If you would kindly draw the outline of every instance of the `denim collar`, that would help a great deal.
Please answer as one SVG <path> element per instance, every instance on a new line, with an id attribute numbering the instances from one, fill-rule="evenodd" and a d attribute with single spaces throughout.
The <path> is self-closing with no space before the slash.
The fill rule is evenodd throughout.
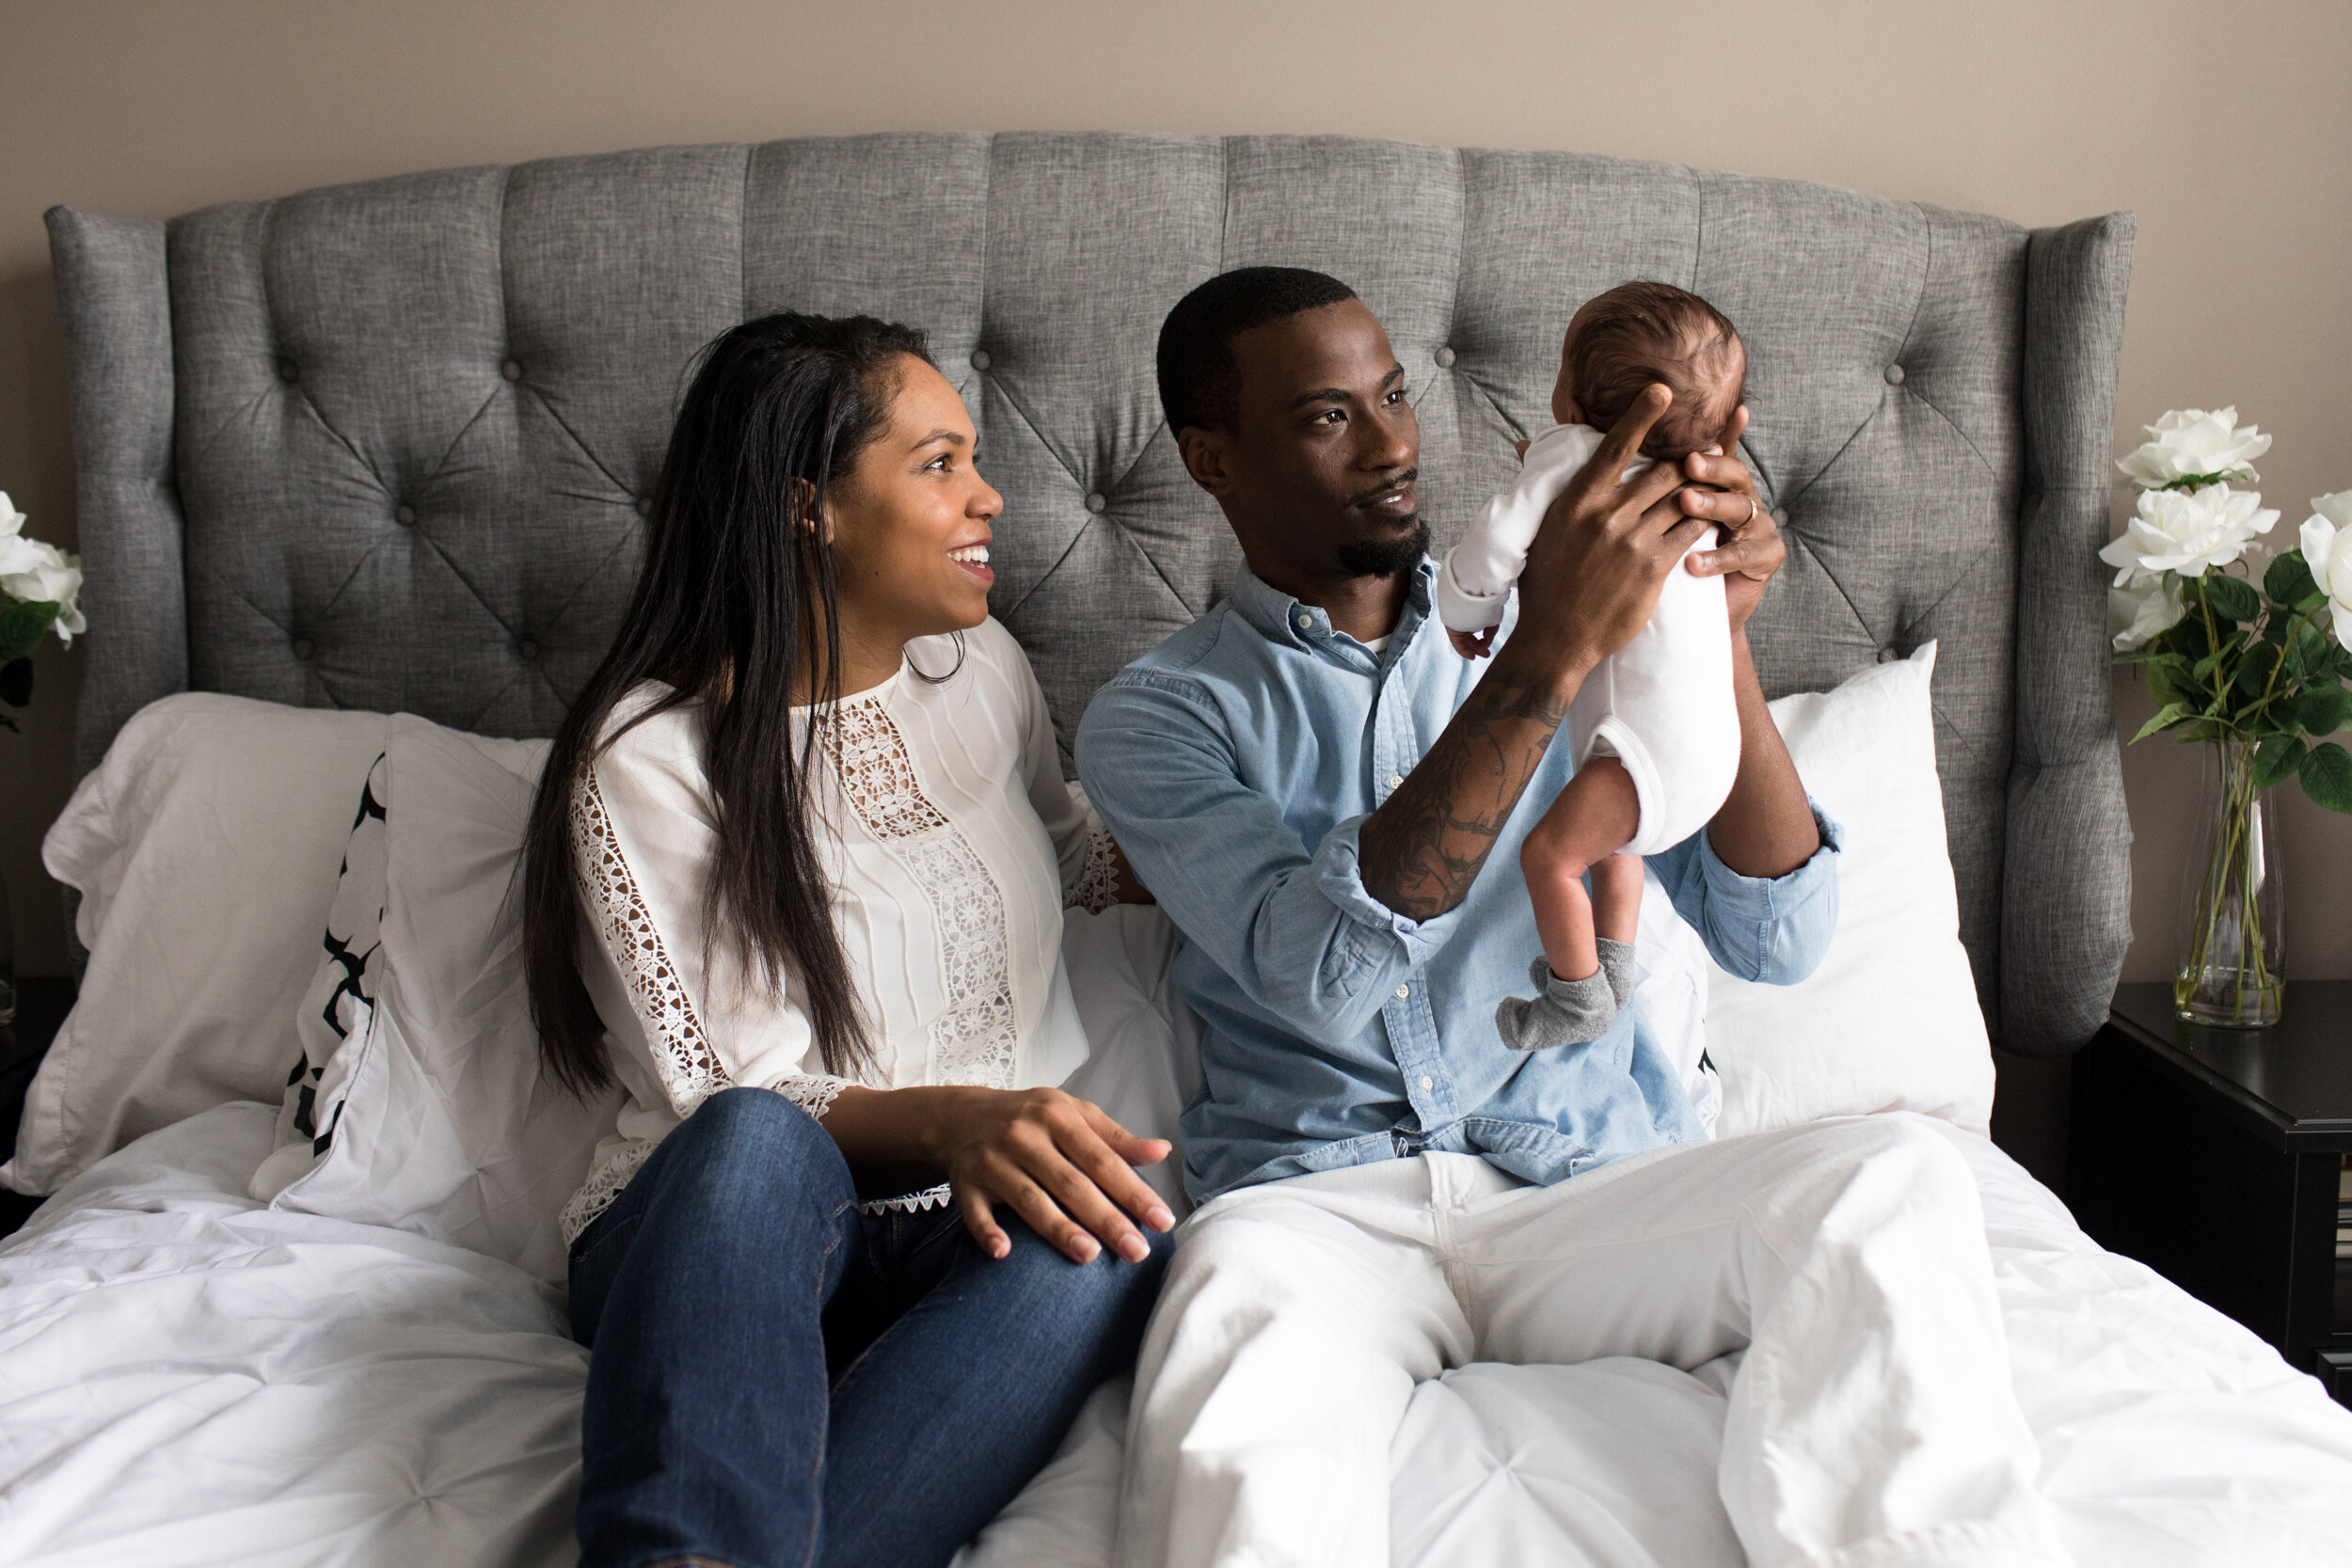
<path id="1" fill-rule="evenodd" d="M 1335 630 L 1326 610 L 1307 604 L 1266 584 L 1245 564 L 1240 571 L 1229 599 L 1235 610 L 1268 640 L 1309 650 L 1337 653 L 1343 650 L 1373 659 L 1375 664 L 1391 664 L 1414 640 L 1432 608 L 1437 563 L 1424 555 L 1412 570 L 1406 599 L 1384 656 L 1375 656 L 1356 640 Z"/>

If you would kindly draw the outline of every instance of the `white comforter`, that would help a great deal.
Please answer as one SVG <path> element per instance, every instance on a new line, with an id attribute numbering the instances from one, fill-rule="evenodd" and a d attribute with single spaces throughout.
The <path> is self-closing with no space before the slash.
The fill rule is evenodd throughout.
<path id="1" fill-rule="evenodd" d="M 270 1142 L 275 1108 L 231 1104 L 147 1137 L 75 1180 L 0 1251 L 0 1565 L 569 1564 L 578 1404 L 587 1358 L 566 1337 L 562 1299 L 511 1266 L 388 1229 L 262 1209 L 243 1195 Z M 1951 1132 L 1981 1184 L 2021 1398 L 2042 1442 L 2044 1483 L 2084 1568 L 2352 1563 L 2352 1418 L 2249 1333 L 2134 1263 L 2097 1249 L 2049 1194 L 1982 1138 Z M 1643 1361 L 1611 1360 L 1576 1367 L 1466 1367 L 1421 1388 L 1397 1440 L 1393 1509 L 1398 1564 L 1541 1563 L 1598 1568 L 1731 1568 L 1742 1560 L 1713 1491 L 1723 1405 L 1714 1367 L 1692 1376 Z M 1099 1392 L 1056 1462 L 964 1555 L 963 1568 L 1095 1568 L 1106 1560 L 1125 1389 Z"/>

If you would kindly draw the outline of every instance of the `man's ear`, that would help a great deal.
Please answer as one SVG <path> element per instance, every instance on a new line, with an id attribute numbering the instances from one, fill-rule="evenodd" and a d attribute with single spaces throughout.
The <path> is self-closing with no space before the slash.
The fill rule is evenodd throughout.
<path id="1" fill-rule="evenodd" d="M 1230 492 L 1232 485 L 1229 465 L 1232 455 L 1230 436 L 1224 432 L 1198 426 L 1186 426 L 1177 436 L 1179 451 L 1188 474 L 1199 486 L 1213 497 L 1222 497 Z"/>

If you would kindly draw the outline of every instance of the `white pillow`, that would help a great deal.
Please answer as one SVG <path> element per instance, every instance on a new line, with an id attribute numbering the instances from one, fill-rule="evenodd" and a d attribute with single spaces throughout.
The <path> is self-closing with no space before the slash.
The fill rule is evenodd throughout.
<path id="1" fill-rule="evenodd" d="M 1776 987 L 1741 981 L 1711 965 L 1707 1011 L 1708 1053 L 1724 1082 L 1718 1136 L 1781 1128 L 1825 1117 L 1899 1109 L 1931 1114 L 1979 1133 L 1987 1132 L 1995 1073 L 1967 957 L 1959 941 L 1957 905 L 1935 761 L 1931 690 L 1935 647 L 1931 641 L 1905 660 L 1876 665 L 1829 692 L 1788 696 L 1769 705 L 1807 790 L 1843 832 L 1837 926 L 1820 968 L 1797 986 Z"/>
<path id="2" fill-rule="evenodd" d="M 326 1063 L 316 1096 L 333 1130 L 323 1151 L 305 1142 L 273 1155 L 268 1181 L 257 1173 L 257 1194 L 282 1181 L 273 1206 L 408 1230 L 510 1261 L 552 1283 L 564 1279 L 566 1255 L 556 1225 L 560 1209 L 585 1178 L 596 1141 L 612 1132 L 621 1100 L 617 1089 L 582 1101 L 543 1070 L 523 980 L 517 868 L 523 829 L 548 742 L 480 738 L 398 714 L 373 784 L 385 812 L 380 965 L 367 968 L 378 987 L 364 1022 Z"/>
<path id="3" fill-rule="evenodd" d="M 1065 911 L 1063 953 L 1073 995 L 1090 1046 L 1089 1057 L 1061 1085 L 1068 1092 L 1093 1102 L 1136 1137 L 1166 1139 L 1176 1146 L 1169 1158 L 1140 1172 L 1181 1220 L 1192 1208 L 1182 1179 L 1181 1113 L 1200 1086 L 1198 1020 L 1177 993 L 1168 974 L 1177 942 L 1173 926 L 1158 907 L 1117 904 L 1096 914 L 1074 909 Z"/>
<path id="4" fill-rule="evenodd" d="M 18 1193 L 45 1194 L 134 1139 L 225 1101 L 278 1099 L 298 1047 L 294 1013 L 317 961 L 317 942 L 360 783 L 386 742 L 385 715 L 299 709 L 211 693 L 183 693 L 152 703 L 125 724 L 98 768 L 83 780 L 43 841 L 43 862 L 52 877 L 82 894 L 75 931 L 91 955 L 78 998 L 29 1087 L 13 1159 L 0 1172 L 0 1181 Z"/>
<path id="5" fill-rule="evenodd" d="M 389 874 L 387 833 L 389 759 L 379 755 L 363 785 L 322 940 L 323 953 L 314 977 L 298 1008 L 295 1023 L 303 1050 L 288 1077 L 272 1155 L 262 1164 L 248 1183 L 251 1196 L 265 1203 L 316 1164 L 329 1149 L 349 1087 L 349 1072 L 362 1053 L 342 1049 L 369 1031 L 387 966 L 381 937 Z"/>

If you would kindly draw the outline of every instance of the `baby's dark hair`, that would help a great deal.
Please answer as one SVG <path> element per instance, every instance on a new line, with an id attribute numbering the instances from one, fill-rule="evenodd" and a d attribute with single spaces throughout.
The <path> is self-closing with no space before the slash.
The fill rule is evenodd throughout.
<path id="1" fill-rule="evenodd" d="M 1655 459 L 1676 459 L 1715 444 L 1744 396 L 1744 348 L 1731 322 L 1704 298 L 1669 284 L 1638 280 L 1611 290 L 1583 306 L 1564 347 L 1564 367 L 1587 425 L 1605 431 L 1614 425 L 1646 387 L 1661 381 L 1672 390 L 1675 402 L 1644 440 L 1641 452 Z M 1726 383 L 1725 374 L 1737 370 L 1737 378 Z"/>

